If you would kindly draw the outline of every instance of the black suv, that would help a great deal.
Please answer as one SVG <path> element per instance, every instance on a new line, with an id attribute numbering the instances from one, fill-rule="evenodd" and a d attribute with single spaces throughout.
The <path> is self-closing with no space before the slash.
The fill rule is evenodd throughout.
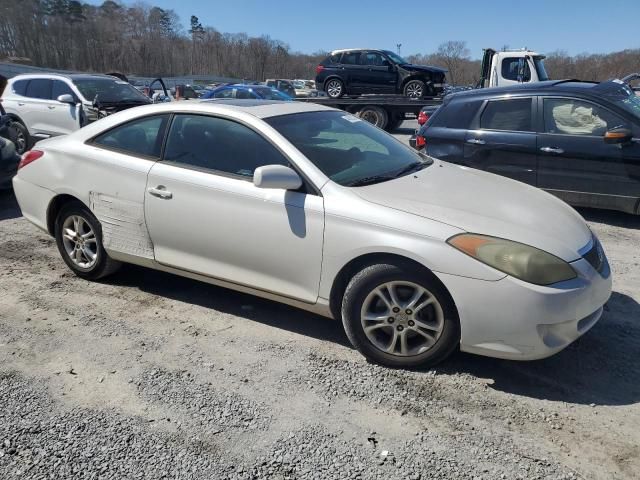
<path id="1" fill-rule="evenodd" d="M 426 153 L 440 159 L 506 176 L 546 190 L 573 205 L 617 210 L 640 215 L 640 99 L 623 81 L 615 80 L 599 83 L 565 80 L 498 88 L 482 89 L 450 95 L 419 131 L 418 145 L 425 145 Z"/>
<path id="2" fill-rule="evenodd" d="M 419 98 L 437 96 L 443 91 L 446 70 L 437 67 L 413 65 L 391 51 L 370 49 L 335 50 L 317 66 L 316 86 L 318 90 L 324 90 L 330 98 L 339 98 L 344 95 L 353 95 L 374 93 L 401 94 L 411 98 Z"/>

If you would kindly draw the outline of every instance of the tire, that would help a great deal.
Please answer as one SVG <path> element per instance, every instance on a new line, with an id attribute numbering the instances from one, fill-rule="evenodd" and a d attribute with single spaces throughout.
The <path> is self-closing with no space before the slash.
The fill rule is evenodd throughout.
<path id="1" fill-rule="evenodd" d="M 8 127 L 9 131 L 10 138 L 16 146 L 16 153 L 22 155 L 32 147 L 33 143 L 30 136 L 27 128 L 19 121 L 13 120 L 10 126 Z"/>
<path id="2" fill-rule="evenodd" d="M 63 206 L 57 216 L 55 223 L 55 237 L 59 252 L 67 265 L 77 276 L 89 280 L 97 280 L 113 273 L 120 267 L 121 263 L 110 258 L 104 249 L 102 241 L 102 232 L 100 223 L 87 207 L 79 202 L 72 202 Z M 77 234 L 83 234 L 82 244 L 78 243 L 79 235 L 70 235 L 70 230 Z"/>
<path id="3" fill-rule="evenodd" d="M 382 129 L 386 129 L 388 122 L 388 114 L 384 109 L 380 107 L 367 105 L 363 107 L 357 112 L 357 116 L 362 119 L 367 121 Z"/>
<path id="4" fill-rule="evenodd" d="M 340 79 L 336 78 L 330 78 L 325 84 L 325 92 L 329 98 L 338 98 L 342 97 L 345 93 L 344 83 Z"/>
<path id="5" fill-rule="evenodd" d="M 403 92 L 404 96 L 409 98 L 416 99 L 422 99 L 425 95 L 426 88 L 424 82 L 420 80 L 410 80 L 404 85 Z"/>
<path id="6" fill-rule="evenodd" d="M 398 128 L 402 123 L 404 120 L 404 118 L 400 116 L 394 116 L 389 120 L 387 124 L 386 129 L 388 132 L 392 132 Z"/>
<path id="7" fill-rule="evenodd" d="M 449 294 L 435 276 L 389 264 L 380 264 L 367 267 L 353 277 L 345 290 L 341 312 L 345 331 L 353 346 L 371 361 L 393 368 L 420 368 L 432 367 L 446 358 L 458 347 L 460 340 L 460 326 L 456 308 Z M 390 299 L 388 285 L 394 290 L 397 303 Z M 410 309 L 415 307 L 408 300 L 419 292 L 415 302 L 416 312 Z M 367 312 L 371 318 L 378 317 L 377 321 L 364 319 Z M 365 327 L 374 327 L 365 334 Z M 376 291 L 385 296 L 385 302 Z M 403 335 L 407 342 L 402 342 Z M 396 306 L 401 310 L 395 311 Z"/>

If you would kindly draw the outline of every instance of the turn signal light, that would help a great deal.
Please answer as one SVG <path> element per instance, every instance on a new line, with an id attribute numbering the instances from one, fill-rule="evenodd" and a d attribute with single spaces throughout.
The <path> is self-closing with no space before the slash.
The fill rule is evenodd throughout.
<path id="1" fill-rule="evenodd" d="M 424 136 L 418 135 L 416 137 L 416 148 L 419 149 L 424 148 L 426 145 L 426 139 Z"/>
<path id="2" fill-rule="evenodd" d="M 25 153 L 24 153 L 18 165 L 18 170 L 22 168 L 43 156 L 45 152 L 38 150 L 31 150 Z"/>

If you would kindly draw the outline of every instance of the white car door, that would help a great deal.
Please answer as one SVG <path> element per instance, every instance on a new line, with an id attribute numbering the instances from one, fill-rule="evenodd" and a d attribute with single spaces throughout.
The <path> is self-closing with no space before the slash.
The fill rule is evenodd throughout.
<path id="1" fill-rule="evenodd" d="M 169 131 L 163 160 L 154 164 L 148 175 L 145 214 L 147 224 L 153 244 L 155 259 L 162 264 L 313 303 L 317 300 L 322 256 L 324 221 L 323 197 L 311 191 L 291 191 L 257 188 L 252 182 L 253 171 L 260 166 L 272 164 L 290 164 L 284 155 L 260 134 L 246 126 L 231 120 L 212 116 L 179 114 L 175 116 Z"/>
<path id="2" fill-rule="evenodd" d="M 51 100 L 51 94 L 52 80 L 44 78 L 34 78 L 28 81 L 24 97 L 18 100 L 16 109 L 19 116 L 25 123 L 31 135 L 37 138 L 48 138 L 51 134 L 50 124 L 52 115 L 51 110 L 55 108 Z"/>

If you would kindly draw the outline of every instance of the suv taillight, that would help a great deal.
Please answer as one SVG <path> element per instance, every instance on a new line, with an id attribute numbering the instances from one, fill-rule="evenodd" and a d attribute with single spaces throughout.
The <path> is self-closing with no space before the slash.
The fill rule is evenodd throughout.
<path id="1" fill-rule="evenodd" d="M 43 156 L 45 152 L 38 150 L 31 150 L 25 153 L 24 153 L 20 161 L 18 166 L 18 170 L 19 170 L 29 164 Z"/>
<path id="2" fill-rule="evenodd" d="M 416 149 L 419 149 L 417 150 L 424 148 L 426 145 L 426 139 L 424 136 L 418 135 L 416 137 Z"/>
<path id="3" fill-rule="evenodd" d="M 323 71 L 325 67 L 322 65 L 318 65 L 316 68 L 316 74 L 319 74 Z"/>
<path id="4" fill-rule="evenodd" d="M 419 115 L 418 116 L 418 121 L 419 125 L 424 125 L 428 120 L 430 116 L 430 115 L 423 111 L 420 111 Z"/>

